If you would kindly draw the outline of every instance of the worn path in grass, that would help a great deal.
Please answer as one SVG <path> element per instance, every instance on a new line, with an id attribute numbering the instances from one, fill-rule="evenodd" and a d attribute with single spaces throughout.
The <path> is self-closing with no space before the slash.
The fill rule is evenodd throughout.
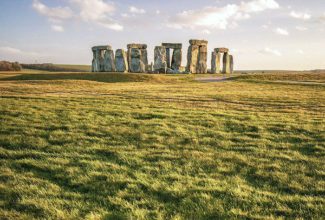
<path id="1" fill-rule="evenodd" d="M 0 219 L 124 219 L 132 217 L 136 219 L 264 219 L 292 218 L 321 219 L 325 214 L 325 145 L 325 88 L 320 85 L 302 85 L 270 82 L 277 80 L 312 81 L 323 82 L 325 75 L 308 73 L 255 75 L 239 76 L 232 80 L 213 83 L 203 83 L 194 80 L 195 76 L 183 75 L 169 75 L 163 76 L 135 74 L 35 73 L 19 74 L 13 75 L 0 75 Z"/>

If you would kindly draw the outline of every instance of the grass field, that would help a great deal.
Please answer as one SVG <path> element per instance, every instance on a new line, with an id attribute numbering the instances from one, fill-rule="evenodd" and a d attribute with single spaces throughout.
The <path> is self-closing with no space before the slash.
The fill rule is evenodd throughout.
<path id="1" fill-rule="evenodd" d="M 194 81 L 195 75 L 165 75 L 86 73 L 27 73 L 0 73 L 0 219 L 234 219 L 279 219 L 283 218 L 324 219 L 325 212 L 325 73 L 281 73 L 240 75 L 229 80 L 217 82 Z"/>

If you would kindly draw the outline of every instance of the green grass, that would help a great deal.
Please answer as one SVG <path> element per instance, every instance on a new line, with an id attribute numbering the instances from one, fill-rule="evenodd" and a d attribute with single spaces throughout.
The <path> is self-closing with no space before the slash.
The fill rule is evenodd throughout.
<path id="1" fill-rule="evenodd" d="M 325 73 L 301 76 L 297 73 L 288 78 L 287 74 L 249 75 L 222 82 L 206 83 L 194 81 L 195 75 L 164 75 L 89 73 L 25 73 L 21 74 L 1 74 L 0 84 L 0 219 L 224 219 L 274 219 L 289 218 L 322 219 L 325 215 L 325 86 L 321 84 L 285 84 L 282 80 L 324 81 Z"/>

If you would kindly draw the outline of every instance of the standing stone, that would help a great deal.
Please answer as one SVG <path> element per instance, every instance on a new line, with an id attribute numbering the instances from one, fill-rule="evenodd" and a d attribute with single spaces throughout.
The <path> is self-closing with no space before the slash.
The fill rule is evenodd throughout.
<path id="1" fill-rule="evenodd" d="M 92 67 L 92 71 L 95 72 L 104 72 L 105 70 L 105 54 L 107 50 L 111 50 L 111 46 L 107 46 L 109 45 L 105 46 L 98 46 L 92 47 L 93 54 Z"/>
<path id="2" fill-rule="evenodd" d="M 196 73 L 196 70 L 198 62 L 199 46 L 195 45 L 190 45 L 188 49 L 187 58 L 187 66 L 186 71 L 190 73 Z"/>
<path id="3" fill-rule="evenodd" d="M 221 54 L 218 52 L 214 51 L 212 52 L 211 61 L 211 73 L 215 74 L 216 73 L 220 73 L 220 62 Z"/>
<path id="4" fill-rule="evenodd" d="M 128 72 L 128 67 L 127 56 L 126 52 L 122 49 L 117 49 L 115 55 L 115 63 L 116 71 L 119 72 Z"/>
<path id="5" fill-rule="evenodd" d="M 160 73 L 166 73 L 167 69 L 166 52 L 166 48 L 163 46 L 156 46 L 154 52 L 154 67 L 153 67 L 155 72 Z"/>
<path id="6" fill-rule="evenodd" d="M 167 68 L 170 68 L 171 67 L 170 56 L 170 48 L 166 48 L 166 56 Z"/>
<path id="7" fill-rule="evenodd" d="M 128 51 L 127 57 L 128 57 L 129 70 L 132 72 L 137 72 L 142 73 L 146 72 L 147 66 L 148 66 L 147 49 L 147 45 L 145 44 L 137 44 L 133 43 L 127 45 Z"/>
<path id="8" fill-rule="evenodd" d="M 172 58 L 171 69 L 178 71 L 179 71 L 181 65 L 182 59 L 182 49 L 174 49 Z"/>
<path id="9" fill-rule="evenodd" d="M 141 49 L 133 48 L 131 50 L 131 58 L 130 71 L 133 72 L 137 73 L 141 73 L 145 72 L 145 66 L 141 59 Z"/>
<path id="10" fill-rule="evenodd" d="M 230 57 L 228 52 L 226 53 L 224 53 L 223 58 L 223 69 L 222 73 L 227 74 L 225 73 L 229 73 L 231 72 L 230 67 Z"/>
<path id="11" fill-rule="evenodd" d="M 106 50 L 100 50 L 99 66 L 99 72 L 105 72 L 105 58 L 104 58 Z"/>
<path id="12" fill-rule="evenodd" d="M 233 55 L 230 55 L 230 73 L 233 73 L 234 69 L 234 64 L 233 61 L 234 63 L 233 59 Z"/>
<path id="13" fill-rule="evenodd" d="M 206 74 L 207 72 L 207 47 L 205 46 L 200 46 L 199 49 L 198 64 L 197 68 L 196 73 L 202 74 Z"/>
<path id="14" fill-rule="evenodd" d="M 208 42 L 204 40 L 191 40 L 189 41 L 190 45 L 188 50 L 188 54 L 187 58 L 188 60 L 187 67 L 187 72 L 192 73 L 207 73 L 207 46 Z"/>
<path id="15" fill-rule="evenodd" d="M 147 49 L 141 49 L 141 60 L 145 66 L 146 68 L 148 65 L 148 58 Z M 144 69 L 147 70 L 147 68 Z"/>
<path id="16" fill-rule="evenodd" d="M 107 72 L 115 72 L 115 63 L 114 54 L 113 50 L 106 50 L 104 54 L 104 71 Z"/>

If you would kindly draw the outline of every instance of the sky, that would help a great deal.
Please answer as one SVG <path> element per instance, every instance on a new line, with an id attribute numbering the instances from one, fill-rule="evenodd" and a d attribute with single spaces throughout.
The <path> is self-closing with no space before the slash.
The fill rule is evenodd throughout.
<path id="1" fill-rule="evenodd" d="M 0 60 L 17 61 L 23 63 L 91 64 L 92 56 L 91 47 L 97 45 L 111 45 L 113 49 L 126 48 L 127 43 L 144 43 L 148 45 L 149 62 L 153 62 L 154 47 L 164 42 L 183 44 L 183 58 L 182 65 L 186 65 L 187 49 L 189 45 L 189 39 L 203 39 L 208 40 L 208 66 L 210 66 L 210 55 L 213 49 L 219 47 L 227 47 L 234 57 L 235 69 L 246 70 L 288 69 L 293 70 L 325 69 L 325 0 L 177 0 L 48 0 L 0 0 Z"/>

